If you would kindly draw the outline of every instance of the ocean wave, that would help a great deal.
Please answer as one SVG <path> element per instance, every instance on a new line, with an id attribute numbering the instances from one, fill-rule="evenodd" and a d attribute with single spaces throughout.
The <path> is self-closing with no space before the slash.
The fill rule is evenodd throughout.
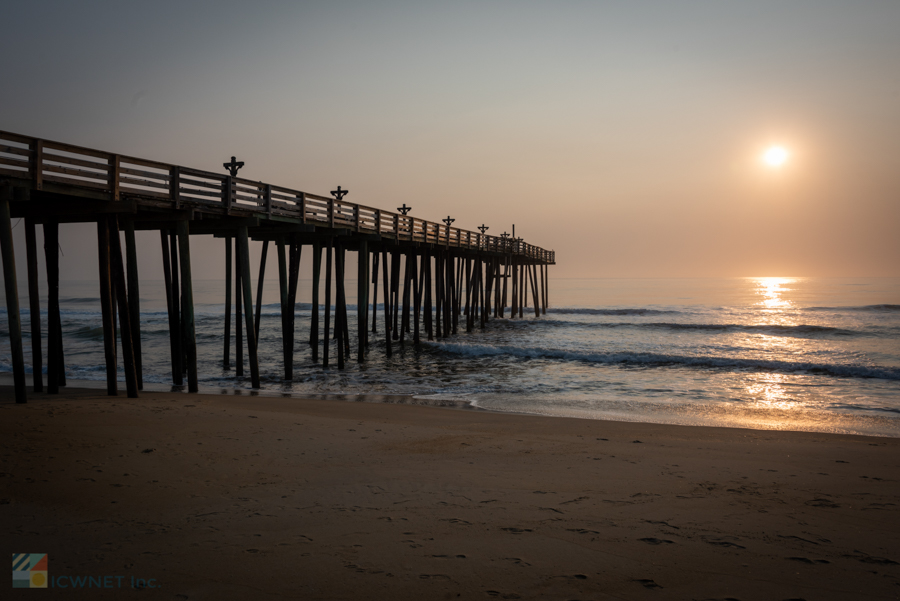
<path id="1" fill-rule="evenodd" d="M 810 307 L 801 309 L 805 311 L 845 311 L 868 312 L 900 312 L 900 305 L 892 304 L 877 304 L 875 305 L 836 307 L 828 307 L 824 306 L 820 307 Z"/>
<path id="2" fill-rule="evenodd" d="M 548 314 L 564 314 L 603 315 L 613 316 L 634 315 L 678 314 L 682 311 L 638 308 L 616 309 L 573 308 L 550 308 L 546 310 Z"/>
<path id="3" fill-rule="evenodd" d="M 427 344 L 440 351 L 473 357 L 510 356 L 526 359 L 545 359 L 580 362 L 636 368 L 679 367 L 747 371 L 790 373 L 803 373 L 836 377 L 900 380 L 900 368 L 861 365 L 857 364 L 837 364 L 706 356 L 692 356 L 630 352 L 591 353 L 558 349 L 429 342 Z"/>

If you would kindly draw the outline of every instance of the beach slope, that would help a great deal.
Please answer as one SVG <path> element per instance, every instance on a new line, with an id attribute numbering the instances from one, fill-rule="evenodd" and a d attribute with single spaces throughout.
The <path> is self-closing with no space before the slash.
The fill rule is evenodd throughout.
<path id="1" fill-rule="evenodd" d="M 67 585 L 66 598 L 257 599 L 900 599 L 900 439 L 580 420 L 364 402 L 146 392 L 137 400 L 106 396 L 100 391 L 69 389 L 56 396 L 34 395 L 27 405 L 14 405 L 11 387 L 0 388 L 0 523 L 7 552 L 47 552 L 51 585 Z M 75 586 L 81 576 L 110 576 L 123 588 L 147 583 L 143 592 Z"/>

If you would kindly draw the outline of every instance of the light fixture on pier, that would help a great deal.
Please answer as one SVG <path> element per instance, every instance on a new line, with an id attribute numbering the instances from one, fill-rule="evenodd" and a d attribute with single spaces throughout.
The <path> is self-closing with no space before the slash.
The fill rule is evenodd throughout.
<path id="1" fill-rule="evenodd" d="M 244 166 L 244 162 L 240 161 L 236 161 L 236 157 L 232 155 L 230 163 L 223 163 L 223 167 L 229 171 L 232 177 L 236 177 L 239 169 Z"/>
<path id="2" fill-rule="evenodd" d="M 341 186 L 338 186 L 336 191 L 331 191 L 330 194 L 334 196 L 337 201 L 339 201 L 350 191 L 348 190 L 342 190 Z"/>
<path id="3" fill-rule="evenodd" d="M 402 207 L 398 207 L 397 209 L 401 214 L 405 216 L 407 215 L 409 211 L 411 211 L 412 207 L 407 207 L 405 203 L 404 203 Z"/>
<path id="4" fill-rule="evenodd" d="M 448 217 L 442 220 L 447 226 L 449 229 L 449 227 L 455 220 L 448 215 Z"/>
<path id="5" fill-rule="evenodd" d="M 483 235 L 489 228 L 489 227 L 484 224 L 483 224 L 476 229 L 479 229 L 480 230 Z"/>

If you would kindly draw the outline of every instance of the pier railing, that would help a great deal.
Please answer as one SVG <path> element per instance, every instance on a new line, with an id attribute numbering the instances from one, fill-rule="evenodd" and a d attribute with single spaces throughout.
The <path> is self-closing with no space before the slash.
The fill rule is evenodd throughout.
<path id="1" fill-rule="evenodd" d="M 237 177 L 122 155 L 0 131 L 0 175 L 30 180 L 33 188 L 39 190 L 56 186 L 72 187 L 106 195 L 113 200 L 119 200 L 125 195 L 162 203 L 176 209 L 192 209 L 236 215 L 242 214 L 295 219 L 300 222 L 449 247 L 511 254 L 544 263 L 555 264 L 555 253 L 517 239 L 483 234 L 388 211 L 314 194 Z"/>

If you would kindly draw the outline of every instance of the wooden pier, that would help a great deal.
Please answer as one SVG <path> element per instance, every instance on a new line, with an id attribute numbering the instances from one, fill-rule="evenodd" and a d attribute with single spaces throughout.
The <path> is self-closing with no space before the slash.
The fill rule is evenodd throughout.
<path id="1" fill-rule="evenodd" d="M 26 403 L 26 383 L 11 218 L 24 218 L 27 260 L 34 391 L 43 391 L 40 311 L 35 227 L 42 225 L 48 285 L 47 392 L 56 393 L 65 383 L 64 348 L 59 309 L 59 263 L 58 232 L 60 223 L 92 222 L 97 224 L 100 299 L 109 395 L 118 394 L 117 357 L 120 344 L 128 397 L 136 397 L 142 385 L 139 283 L 135 230 L 159 231 L 167 300 L 173 384 L 198 391 L 197 354 L 194 326 L 190 236 L 209 235 L 224 239 L 226 276 L 223 366 L 231 368 L 231 304 L 234 291 L 235 376 L 243 376 L 243 352 L 246 347 L 252 387 L 260 387 L 257 351 L 263 283 L 269 246 L 274 243 L 279 279 L 285 380 L 292 380 L 295 348 L 295 312 L 301 255 L 304 245 L 312 251 L 312 293 L 309 343 L 313 361 L 330 368 L 332 357 L 340 370 L 352 355 L 345 283 L 346 252 L 358 253 L 356 360 L 363 363 L 370 341 L 381 335 L 389 357 L 393 345 L 452 336 L 460 329 L 485 328 L 491 318 L 523 317 L 530 301 L 536 316 L 546 312 L 548 301 L 548 266 L 555 263 L 555 253 L 507 236 L 492 236 L 452 227 L 453 218 L 432 222 L 410 216 L 405 203 L 397 213 L 347 202 L 340 187 L 327 197 L 236 177 L 241 164 L 232 159 L 228 175 L 193 169 L 0 131 L 0 235 L 16 399 Z M 250 271 L 249 240 L 263 242 L 255 306 Z M 325 255 L 324 317 L 320 323 L 320 284 L 323 251 Z M 381 333 L 378 324 L 379 282 L 383 307 Z M 124 232 L 125 251 L 123 256 L 119 232 Z"/>

